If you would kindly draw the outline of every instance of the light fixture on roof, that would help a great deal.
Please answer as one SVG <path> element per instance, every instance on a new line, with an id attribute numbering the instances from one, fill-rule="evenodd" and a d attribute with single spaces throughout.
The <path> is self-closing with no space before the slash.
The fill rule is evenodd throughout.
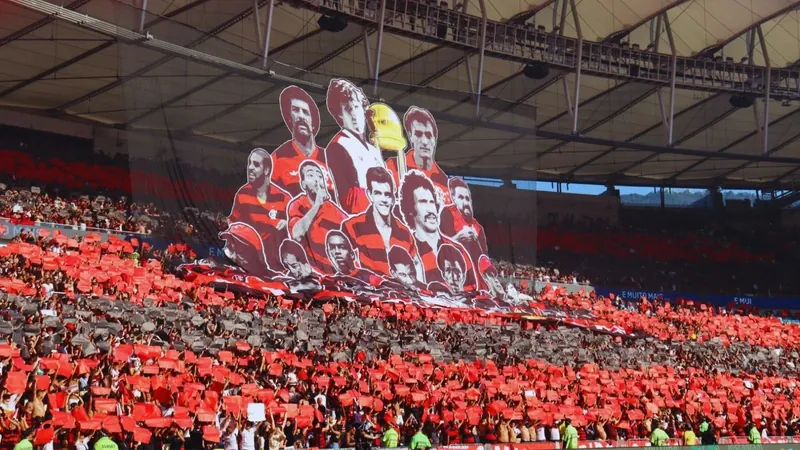
<path id="1" fill-rule="evenodd" d="M 528 78 L 539 80 L 546 78 L 549 74 L 549 67 L 546 63 L 540 62 L 529 62 L 523 69 L 523 74 Z"/>
<path id="2" fill-rule="evenodd" d="M 734 94 L 730 96 L 729 102 L 733 107 L 738 108 L 748 108 L 752 106 L 754 102 L 754 97 L 750 95 L 746 94 Z"/>
<path id="3" fill-rule="evenodd" d="M 330 15 L 322 15 L 318 20 L 318 26 L 322 29 L 326 31 L 333 32 L 340 32 L 345 30 L 348 26 L 348 22 L 345 16 L 338 14 L 332 16 Z"/>

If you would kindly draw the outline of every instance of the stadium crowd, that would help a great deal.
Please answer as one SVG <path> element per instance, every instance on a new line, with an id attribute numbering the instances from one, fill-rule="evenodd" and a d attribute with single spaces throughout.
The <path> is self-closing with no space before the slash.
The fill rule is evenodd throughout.
<path id="1" fill-rule="evenodd" d="M 65 162 L 42 164 L 16 152 L 0 172 L 13 175 L 0 191 L 0 236 L 6 224 L 58 223 L 89 230 L 74 239 L 49 229 L 23 233 L 0 248 L 0 363 L 0 448 L 84 449 L 141 448 L 253 450 L 292 448 L 409 447 L 413 450 L 446 445 L 549 442 L 548 447 L 585 445 L 610 446 L 677 443 L 754 442 L 797 434 L 800 405 L 795 396 L 800 365 L 800 328 L 776 318 L 760 317 L 745 309 L 718 308 L 690 301 L 627 300 L 549 286 L 541 293 L 532 292 L 532 281 L 573 283 L 618 277 L 621 287 L 673 282 L 729 288 L 732 281 L 697 269 L 705 264 L 730 262 L 743 287 L 769 269 L 768 282 L 791 283 L 768 250 L 754 250 L 724 236 L 684 234 L 667 237 L 658 233 L 604 228 L 552 227 L 534 235 L 545 267 L 497 262 L 499 274 L 520 279 L 519 289 L 534 296 L 529 308 L 561 312 L 563 319 L 462 309 L 429 309 L 412 300 L 379 304 L 350 293 L 326 290 L 313 293 L 295 292 L 282 281 L 258 280 L 218 261 L 199 260 L 186 240 L 218 235 L 225 216 L 189 208 L 172 216 L 153 203 L 132 203 L 123 172 Z M 157 250 L 136 238 L 103 240 L 92 228 L 162 235 L 175 244 Z M 61 177 L 75 173 L 60 192 L 17 187 L 19 178 Z M 97 192 L 112 183 L 116 201 Z M 230 198 L 231 192 L 198 190 L 205 195 Z M 157 192 L 162 182 L 150 176 L 151 187 Z M 63 194 L 67 191 L 93 192 L 91 196 Z"/>
<path id="2" fill-rule="evenodd" d="M 180 244 L 158 252 L 135 241 L 101 241 L 98 234 L 77 240 L 44 231 L 36 235 L 23 235 L 0 249 L 0 333 L 9 343 L 0 347 L 1 446 L 11 448 L 26 437 L 32 445 L 56 448 L 95 448 L 109 439 L 126 448 L 206 448 L 220 446 L 227 449 L 394 446 L 408 445 L 415 449 L 448 444 L 561 441 L 575 430 L 577 442 L 662 438 L 693 439 L 706 443 L 755 431 L 759 438 L 795 435 L 800 406 L 794 396 L 800 363 L 798 327 L 736 311 L 727 311 L 691 303 L 627 302 L 549 288 L 536 298 L 537 305 L 590 312 L 598 323 L 620 324 L 631 332 L 616 336 L 560 324 L 476 311 L 423 309 L 413 303 L 375 304 L 332 292 L 310 297 L 289 293 L 279 282 L 256 286 L 199 275 L 185 266 L 195 259 L 190 249 Z"/>

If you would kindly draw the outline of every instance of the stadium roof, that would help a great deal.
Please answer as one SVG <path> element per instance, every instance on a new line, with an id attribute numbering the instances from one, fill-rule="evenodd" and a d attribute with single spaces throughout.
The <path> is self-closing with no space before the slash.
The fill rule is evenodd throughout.
<path id="1" fill-rule="evenodd" d="M 793 69 L 800 60 L 800 0 L 483 0 L 469 0 L 463 9 L 425 9 L 413 0 L 386 0 L 386 25 L 378 31 L 379 0 L 360 1 L 352 0 L 274 0 L 267 67 L 276 74 L 323 86 L 332 75 L 364 82 L 366 93 L 372 94 L 372 72 L 379 59 L 377 96 L 399 109 L 415 103 L 436 112 L 440 131 L 437 159 L 450 173 L 507 178 L 699 186 L 791 186 L 800 179 L 800 73 Z M 169 130 L 179 136 L 196 136 L 247 147 L 273 148 L 288 138 L 276 103 L 281 84 L 262 72 L 262 46 L 270 0 L 33 0 L 2 0 L 0 10 L 0 105 L 94 121 L 130 129 Z M 350 24 L 341 32 L 322 31 L 317 20 L 337 7 Z M 521 70 L 533 62 L 550 68 L 539 80 L 525 76 Z M 669 146 L 672 57 L 675 53 L 674 122 Z M 324 144 L 336 125 L 325 111 L 319 141 Z M 483 6 L 487 22 L 483 71 L 480 67 Z M 745 108 L 731 106 L 731 96 L 744 97 Z M 578 85 L 578 121 L 571 115 Z M 771 101 L 762 101 L 769 83 Z M 473 92 L 481 91 L 479 110 Z M 576 85 L 579 59 L 582 72 Z"/>

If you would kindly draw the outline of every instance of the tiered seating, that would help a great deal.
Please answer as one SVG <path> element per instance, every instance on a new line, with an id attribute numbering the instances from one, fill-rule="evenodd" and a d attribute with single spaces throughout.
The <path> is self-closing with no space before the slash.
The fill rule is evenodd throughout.
<path id="1" fill-rule="evenodd" d="M 282 283 L 240 284 L 234 268 L 221 268 L 222 277 L 204 277 L 177 264 L 191 261 L 192 254 L 181 244 L 162 254 L 154 254 L 134 241 L 101 242 L 96 235 L 74 240 L 57 235 L 26 236 L 0 249 L 0 290 L 5 291 L 0 334 L 9 344 L 0 345 L 0 356 L 7 358 L 0 382 L 5 413 L 0 420 L 4 442 L 32 426 L 36 443 L 99 437 L 101 431 L 130 445 L 147 442 L 155 445 L 186 437 L 192 445 L 217 442 L 237 449 L 236 436 L 305 447 L 354 446 L 360 442 L 377 441 L 387 428 L 397 428 L 401 445 L 420 429 L 437 444 L 530 441 L 568 417 L 585 439 L 646 439 L 655 416 L 677 437 L 683 422 L 696 430 L 706 416 L 712 425 L 707 437 L 742 436 L 747 423 L 764 421 L 768 436 L 793 434 L 800 405 L 796 399 L 798 327 L 767 319 L 720 312 L 696 305 L 623 305 L 615 299 L 599 299 L 550 289 L 537 299 L 550 306 L 591 310 L 603 320 L 628 323 L 638 334 L 625 338 L 530 321 L 515 315 L 493 315 L 478 311 L 431 310 L 404 303 L 374 304 L 345 293 L 327 292 L 308 298 L 290 293 Z M 139 260 L 132 259 L 135 250 L 143 251 Z M 266 421 L 252 424 L 263 412 Z"/>

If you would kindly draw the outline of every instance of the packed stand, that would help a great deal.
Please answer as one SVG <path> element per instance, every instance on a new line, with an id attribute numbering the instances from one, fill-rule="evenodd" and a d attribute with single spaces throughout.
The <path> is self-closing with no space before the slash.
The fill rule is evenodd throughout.
<path id="1" fill-rule="evenodd" d="M 477 442 L 559 441 L 573 433 L 562 420 L 568 417 L 578 442 L 661 438 L 660 428 L 668 438 L 683 439 L 686 426 L 703 442 L 749 434 L 752 421 L 760 436 L 794 436 L 800 404 L 794 396 L 800 361 L 800 328 L 780 322 L 691 304 L 631 303 L 554 290 L 542 293 L 536 301 L 563 310 L 587 309 L 600 321 L 627 324 L 633 332 L 627 337 L 600 334 L 550 321 L 527 320 L 514 315 L 494 315 L 483 312 L 426 309 L 403 303 L 372 303 L 329 294 L 327 298 L 288 294 L 275 282 L 258 289 L 237 282 L 193 275 L 184 265 L 195 260 L 191 250 L 180 244 L 160 253 L 135 241 L 102 242 L 95 234 L 76 240 L 45 232 L 20 237 L 0 251 L 0 334 L 9 344 L 1 345 L 1 445 L 10 448 L 26 435 L 33 444 L 58 448 L 92 448 L 104 436 L 126 446 L 242 449 L 297 447 L 431 446 Z"/>

